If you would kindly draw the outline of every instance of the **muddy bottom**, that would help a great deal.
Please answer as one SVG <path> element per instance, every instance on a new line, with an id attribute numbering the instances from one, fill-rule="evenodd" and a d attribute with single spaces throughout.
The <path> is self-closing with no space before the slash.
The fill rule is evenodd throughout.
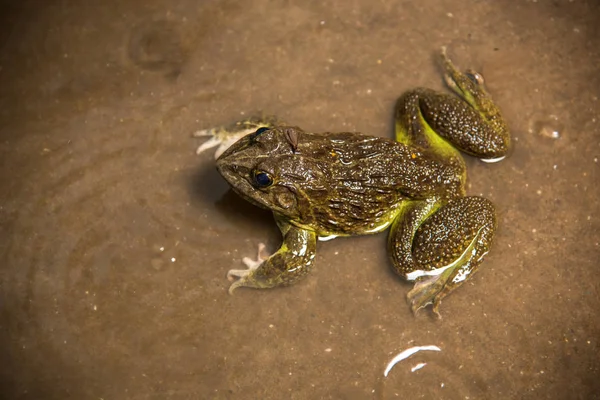
<path id="1" fill-rule="evenodd" d="M 599 205 L 600 97 L 600 7 L 596 1 L 365 1 L 342 2 L 214 1 L 31 1 L 5 1 L 0 18 L 0 313 L 1 398 L 14 399 L 600 399 L 600 352 Z M 319 242 L 314 273 L 295 286 L 265 291 L 242 289 L 229 296 L 226 271 L 241 267 L 242 257 L 254 257 L 260 241 L 274 251 L 282 240 L 270 213 L 256 208 L 233 194 L 214 168 L 214 152 L 194 154 L 202 140 L 190 137 L 193 132 L 265 111 L 311 131 L 356 131 L 390 137 L 395 98 L 418 85 L 446 91 L 434 58 L 443 44 L 459 66 L 480 71 L 513 132 L 514 149 L 507 159 L 494 165 L 468 159 L 469 193 L 492 199 L 500 216 L 494 246 L 475 276 L 442 302 L 440 321 L 425 311 L 414 317 L 404 299 L 411 286 L 392 274 L 386 250 L 386 234 Z M 442 351 L 422 351 L 397 364 L 385 378 L 386 365 L 397 353 L 415 346 L 437 346 Z"/>

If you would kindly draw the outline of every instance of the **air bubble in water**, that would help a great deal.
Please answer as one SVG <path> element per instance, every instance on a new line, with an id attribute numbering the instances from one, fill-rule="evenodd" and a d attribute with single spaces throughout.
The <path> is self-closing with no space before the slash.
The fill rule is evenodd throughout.
<path id="1" fill-rule="evenodd" d="M 557 139 L 561 138 L 564 128 L 563 124 L 559 120 L 557 116 L 553 115 L 550 115 L 546 118 L 542 118 L 540 119 L 536 118 L 531 121 L 529 131 L 531 133 L 535 133 L 541 136 L 552 139 Z"/>

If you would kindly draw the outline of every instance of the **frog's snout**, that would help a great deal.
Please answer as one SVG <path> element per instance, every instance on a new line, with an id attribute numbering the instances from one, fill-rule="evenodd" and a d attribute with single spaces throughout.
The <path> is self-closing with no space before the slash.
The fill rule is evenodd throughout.
<path id="1" fill-rule="evenodd" d="M 234 153 L 228 155 L 224 154 L 216 161 L 216 168 L 220 175 L 233 187 L 246 186 L 250 178 L 250 173 L 253 168 L 253 164 L 242 158 L 241 159 Z"/>
<path id="2" fill-rule="evenodd" d="M 216 163 L 216 168 L 220 175 L 222 175 L 226 180 L 231 181 L 230 177 L 234 176 L 239 175 L 239 166 L 235 162 L 231 162 L 225 157 L 221 156 Z"/>

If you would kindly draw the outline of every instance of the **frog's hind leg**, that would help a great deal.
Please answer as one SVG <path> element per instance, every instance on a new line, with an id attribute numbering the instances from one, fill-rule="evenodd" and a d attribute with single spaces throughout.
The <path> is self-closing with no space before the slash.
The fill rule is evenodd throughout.
<path id="1" fill-rule="evenodd" d="M 466 281 L 477 269 L 490 247 L 496 227 L 496 220 L 494 206 L 489 200 L 479 197 L 461 197 L 448 202 L 420 201 L 410 202 L 404 206 L 392 226 L 388 244 L 395 271 L 405 279 L 417 282 L 407 297 L 414 313 L 429 304 L 433 304 L 433 311 L 439 315 L 438 310 L 441 301 L 446 295 Z"/>
<path id="2" fill-rule="evenodd" d="M 456 155 L 456 148 L 476 157 L 489 161 L 498 161 L 504 157 L 510 147 L 510 134 L 498 108 L 485 89 L 482 76 L 474 71 L 460 72 L 447 57 L 444 49 L 441 56 L 441 61 L 447 84 L 459 97 L 423 88 L 419 88 L 405 93 L 398 101 L 396 107 L 396 138 L 399 142 L 429 150 L 445 158 L 450 158 Z"/>
<path id="3" fill-rule="evenodd" d="M 460 159 L 460 155 L 457 149 L 443 137 L 438 134 L 430 124 L 423 112 L 421 108 L 422 103 L 428 99 L 442 97 L 447 101 L 459 100 L 454 97 L 446 94 L 441 94 L 426 88 L 418 88 L 413 90 L 406 92 L 398 99 L 395 112 L 395 133 L 397 141 L 406 145 L 418 148 L 428 153 L 434 153 L 444 159 Z"/>

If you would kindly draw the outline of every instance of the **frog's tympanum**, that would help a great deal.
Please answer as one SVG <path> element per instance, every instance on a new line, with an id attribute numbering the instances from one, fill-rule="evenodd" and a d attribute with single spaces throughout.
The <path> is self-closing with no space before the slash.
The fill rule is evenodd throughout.
<path id="1" fill-rule="evenodd" d="M 237 280 L 230 286 L 230 292 L 239 287 L 268 288 L 293 284 L 308 273 L 315 261 L 317 239 L 325 240 L 337 237 L 377 233 L 390 228 L 388 248 L 393 270 L 404 279 L 416 282 L 407 296 L 413 313 L 431 303 L 436 314 L 442 299 L 472 276 L 489 250 L 497 224 L 493 203 L 485 198 L 465 195 L 466 172 L 465 164 L 459 150 L 485 161 L 499 161 L 506 155 L 510 144 L 509 132 L 500 112 L 485 89 L 481 75 L 473 71 L 459 72 L 443 51 L 441 58 L 447 84 L 458 96 L 420 88 L 407 92 L 398 100 L 395 111 L 396 141 L 353 132 L 335 133 L 311 133 L 296 127 L 261 121 L 237 123 L 237 131 L 251 131 L 224 151 L 216 162 L 218 171 L 238 194 L 255 205 L 271 210 L 284 238 L 278 251 L 266 257 L 260 247 L 258 261 L 244 259 L 248 269 L 229 271 L 228 278 Z"/>

